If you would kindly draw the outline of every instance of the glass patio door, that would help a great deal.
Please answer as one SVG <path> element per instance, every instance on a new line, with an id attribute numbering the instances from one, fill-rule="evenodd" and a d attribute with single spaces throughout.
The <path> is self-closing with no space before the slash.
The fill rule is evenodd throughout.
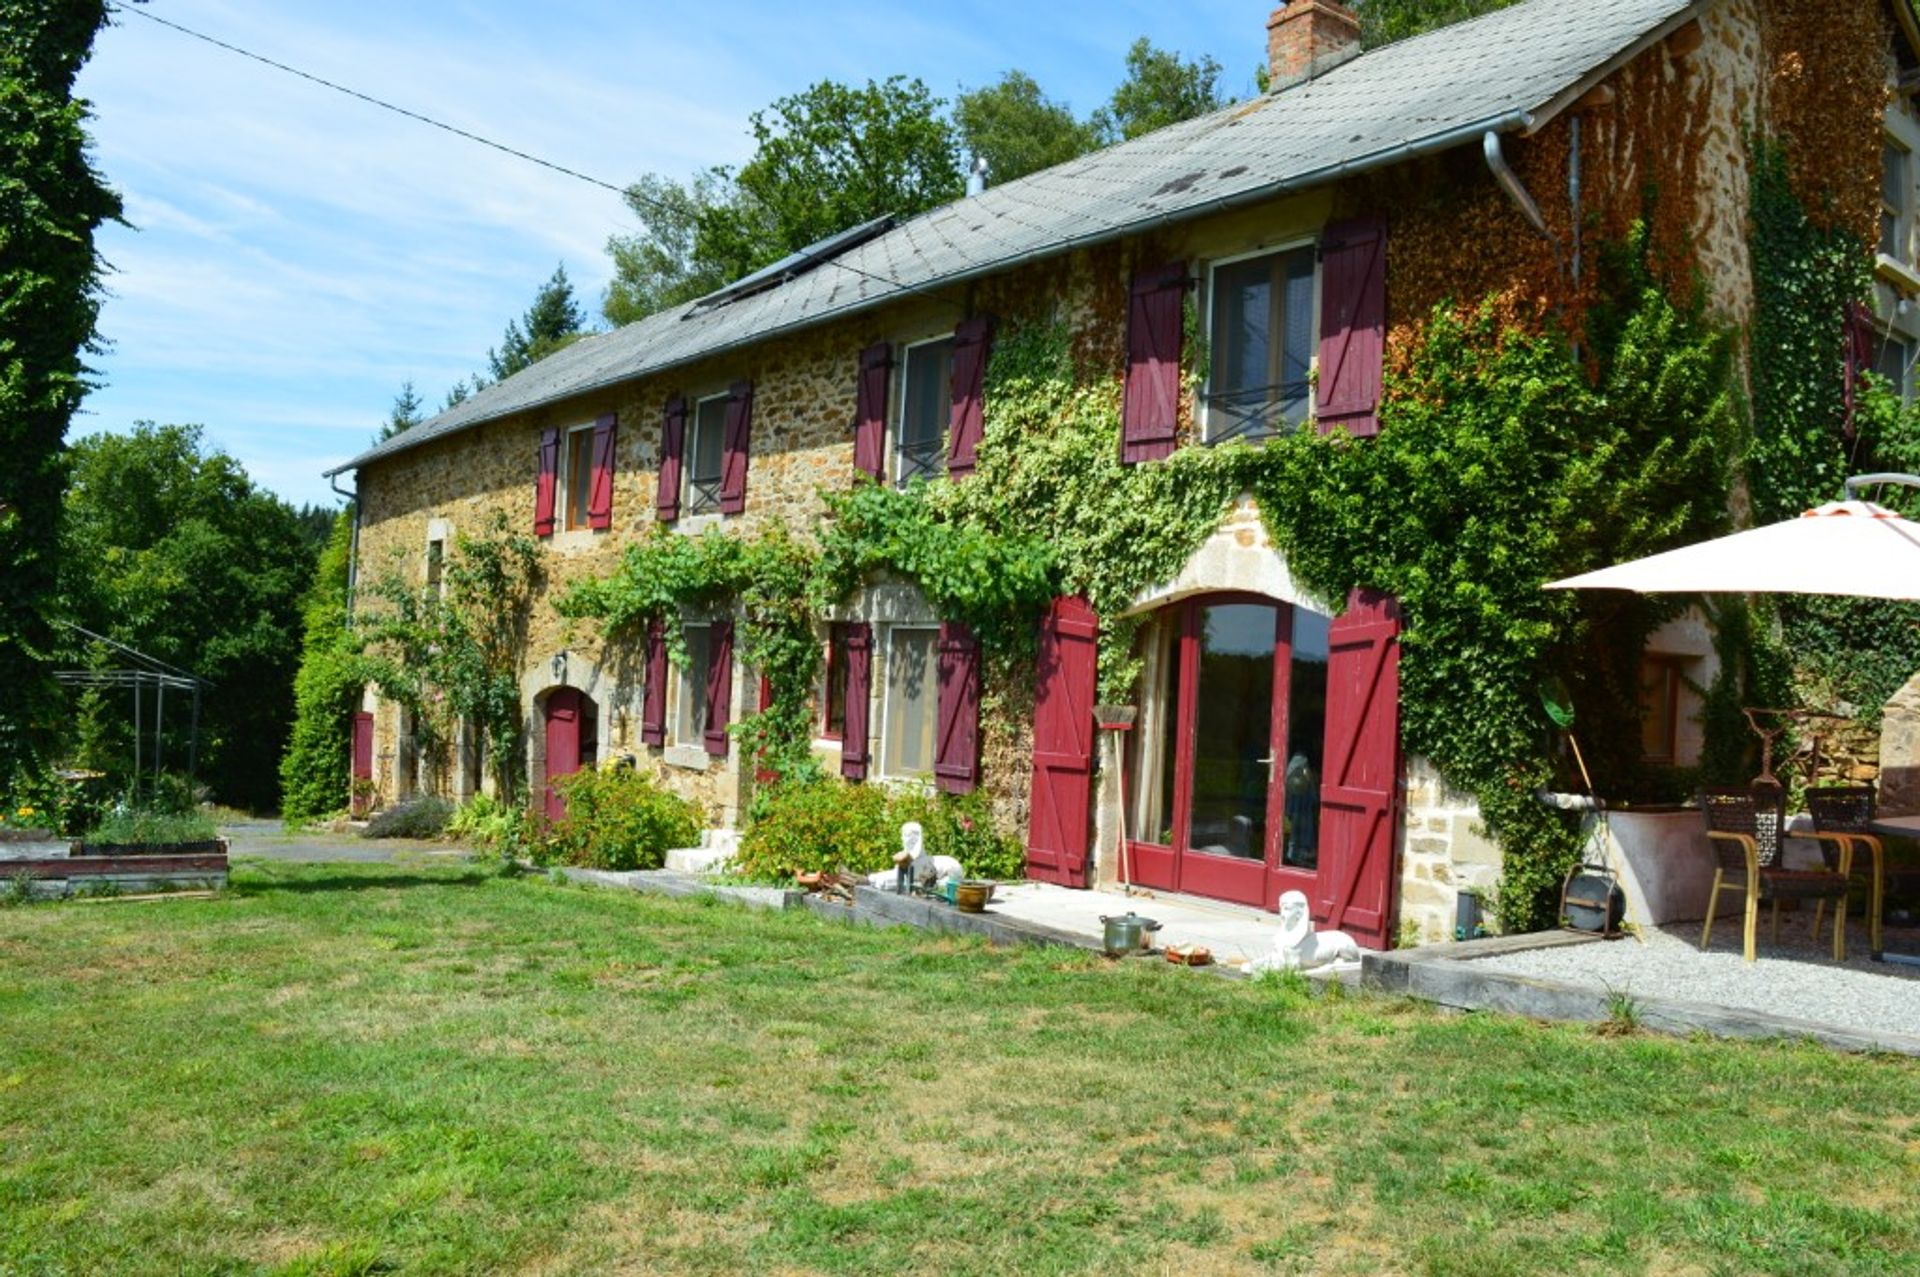
<path id="1" fill-rule="evenodd" d="M 1129 857 L 1130 880 L 1145 886 L 1196 894 L 1272 909 L 1282 889 L 1311 890 L 1318 859 L 1318 813 L 1326 702 L 1327 617 L 1254 596 L 1213 596 L 1182 603 L 1161 617 L 1148 642 L 1148 681 L 1132 767 Z"/>

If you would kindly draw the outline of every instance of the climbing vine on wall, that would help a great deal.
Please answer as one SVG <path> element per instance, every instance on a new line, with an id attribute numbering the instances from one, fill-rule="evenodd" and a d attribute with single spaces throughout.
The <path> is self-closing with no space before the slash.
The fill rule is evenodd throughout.
<path id="1" fill-rule="evenodd" d="M 366 591 L 367 605 L 357 619 L 367 677 L 409 713 L 416 748 L 435 766 L 444 768 L 461 722 L 468 723 L 503 795 L 511 797 L 522 793 L 525 779 L 518 744 L 522 729 L 518 678 L 526 656 L 526 621 L 540 570 L 538 543 L 525 534 L 511 531 L 503 513 L 497 513 L 481 534 L 458 534 L 444 564 L 441 590 L 412 581 L 397 563 L 389 564 Z"/>
<path id="2" fill-rule="evenodd" d="M 731 728 L 747 757 L 783 780 L 810 778 L 819 770 L 810 753 L 811 726 L 810 698 L 819 660 L 813 585 L 819 573 L 818 555 L 777 522 L 755 539 L 734 538 L 714 529 L 690 537 L 659 528 L 626 551 L 620 567 L 611 576 L 577 583 L 557 600 L 556 607 L 564 616 L 601 620 L 610 637 L 638 640 L 652 621 L 663 621 L 670 658 L 683 667 L 688 658 L 680 619 L 684 611 L 739 603 L 741 625 L 735 634 L 739 659 L 768 682 L 772 698 L 765 710 L 741 715 Z"/>

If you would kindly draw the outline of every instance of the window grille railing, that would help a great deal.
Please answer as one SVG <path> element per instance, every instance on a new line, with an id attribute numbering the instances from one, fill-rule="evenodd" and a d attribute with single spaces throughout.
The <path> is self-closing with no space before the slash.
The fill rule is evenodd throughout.
<path id="1" fill-rule="evenodd" d="M 1202 395 L 1206 410 L 1206 441 L 1215 444 L 1235 438 L 1255 442 L 1297 431 L 1307 418 L 1310 383 L 1306 378 Z"/>
<path id="2" fill-rule="evenodd" d="M 692 513 L 708 512 L 719 508 L 723 480 L 719 475 L 709 478 L 689 477 L 689 507 Z"/>
<path id="3" fill-rule="evenodd" d="M 903 487 L 916 477 L 937 478 L 944 472 L 945 464 L 944 440 L 936 436 L 930 439 L 919 441 L 902 441 L 898 448 L 898 484 Z"/>

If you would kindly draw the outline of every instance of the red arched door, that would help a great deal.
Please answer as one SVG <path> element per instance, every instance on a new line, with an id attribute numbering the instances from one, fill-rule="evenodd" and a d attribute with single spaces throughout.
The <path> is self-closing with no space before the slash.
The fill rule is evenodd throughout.
<path id="1" fill-rule="evenodd" d="M 594 746 L 594 703 L 577 689 L 564 687 L 553 690 L 546 699 L 544 728 L 545 758 L 543 781 L 545 813 L 549 821 L 559 821 L 565 814 L 565 803 L 552 782 L 580 770 L 584 762 L 591 761 Z"/>

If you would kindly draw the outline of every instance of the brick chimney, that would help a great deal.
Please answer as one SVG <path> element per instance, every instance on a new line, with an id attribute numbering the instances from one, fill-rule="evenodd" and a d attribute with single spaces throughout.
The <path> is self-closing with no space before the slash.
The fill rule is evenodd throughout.
<path id="1" fill-rule="evenodd" d="M 1277 7 L 1268 18 L 1269 92 L 1276 92 L 1306 80 L 1316 78 L 1361 53 L 1359 18 L 1350 10 L 1331 0 L 1292 0 Z"/>

